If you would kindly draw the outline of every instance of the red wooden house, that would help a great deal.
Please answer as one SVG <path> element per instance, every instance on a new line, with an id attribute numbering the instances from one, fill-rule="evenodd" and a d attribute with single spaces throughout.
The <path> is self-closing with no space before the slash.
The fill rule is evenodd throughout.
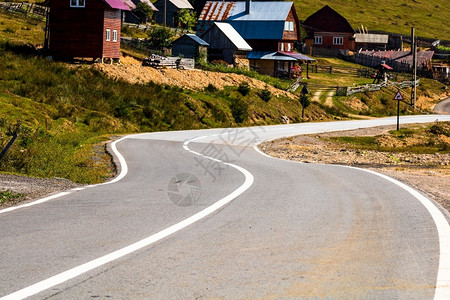
<path id="1" fill-rule="evenodd" d="M 120 38 L 122 10 L 131 10 L 120 0 L 47 0 L 45 3 L 49 8 L 47 32 L 48 41 L 47 42 L 49 53 L 55 58 L 69 59 L 77 57 L 84 58 L 105 59 L 120 59 Z"/>
<path id="2" fill-rule="evenodd" d="M 329 54 L 336 53 L 340 50 L 348 50 L 354 48 L 354 39 L 355 31 L 345 18 L 327 5 L 322 8 L 307 18 L 302 24 L 308 35 L 306 39 L 306 42 L 308 46 L 312 47 L 314 54 L 315 50 L 328 49 Z M 325 51 L 316 51 L 319 52 L 327 52 Z"/>

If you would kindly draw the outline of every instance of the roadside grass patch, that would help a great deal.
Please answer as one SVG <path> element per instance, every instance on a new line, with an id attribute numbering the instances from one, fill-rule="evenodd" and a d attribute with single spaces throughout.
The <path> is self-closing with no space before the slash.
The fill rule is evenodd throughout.
<path id="1" fill-rule="evenodd" d="M 10 190 L 6 190 L 4 191 L 0 191 L 0 204 L 6 203 L 6 202 L 24 197 L 26 195 L 11 192 Z"/>

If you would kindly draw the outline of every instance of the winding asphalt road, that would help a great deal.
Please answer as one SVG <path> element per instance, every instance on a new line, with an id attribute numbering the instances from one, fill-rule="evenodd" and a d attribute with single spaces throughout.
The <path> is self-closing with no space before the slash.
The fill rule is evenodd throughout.
<path id="1" fill-rule="evenodd" d="M 155 133 L 128 136 L 110 145 L 121 164 L 121 174 L 109 183 L 76 189 L 31 203 L 0 211 L 0 295 L 1 299 L 89 299 L 93 298 L 134 299 L 196 299 L 200 298 L 245 299 L 345 298 L 358 299 L 450 299 L 450 236 L 449 215 L 420 193 L 390 178 L 364 170 L 340 166 L 303 164 L 270 158 L 260 153 L 255 146 L 260 141 L 294 135 L 386 125 L 395 126 L 395 117 L 373 120 L 298 124 L 249 128 Z M 401 117 L 401 123 L 424 122 L 450 119 L 450 115 Z"/>
<path id="2" fill-rule="evenodd" d="M 443 113 L 450 114 L 450 98 L 448 98 L 444 100 L 436 104 L 436 105 L 434 108 L 434 112 L 439 113 Z"/>

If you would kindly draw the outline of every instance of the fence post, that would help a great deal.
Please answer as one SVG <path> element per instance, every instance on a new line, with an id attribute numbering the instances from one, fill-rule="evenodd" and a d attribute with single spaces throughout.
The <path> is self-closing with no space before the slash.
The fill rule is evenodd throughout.
<path id="1" fill-rule="evenodd" d="M 4 148 L 0 154 L 0 161 L 3 157 L 8 151 L 17 138 L 18 137 L 17 133 L 14 133 L 12 138 L 5 148 Z"/>

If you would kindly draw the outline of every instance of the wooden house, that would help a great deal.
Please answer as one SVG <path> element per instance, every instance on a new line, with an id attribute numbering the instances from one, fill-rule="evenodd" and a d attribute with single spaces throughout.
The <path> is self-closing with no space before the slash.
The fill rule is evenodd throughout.
<path id="1" fill-rule="evenodd" d="M 289 53 L 295 54 L 294 49 L 296 42 L 300 39 L 299 20 L 293 2 L 281 1 L 247 1 L 233 1 L 229 2 L 217 1 L 207 1 L 198 19 L 198 31 L 202 35 L 208 32 L 211 27 L 218 23 L 228 23 L 243 39 L 253 50 L 247 53 L 249 66 L 263 74 L 267 74 L 273 76 L 278 76 L 281 74 L 289 74 L 292 66 L 299 61 L 297 57 L 284 54 Z M 215 44 L 208 37 L 204 37 L 211 44 Z M 210 45 L 210 55 L 214 53 Z"/>
<path id="2" fill-rule="evenodd" d="M 198 32 L 203 33 L 216 22 L 220 22 L 229 23 L 255 51 L 293 51 L 294 45 L 300 38 L 299 21 L 293 2 L 277 1 L 247 1 L 233 1 L 229 2 L 217 1 L 207 1 L 198 19 Z"/>
<path id="3" fill-rule="evenodd" d="M 248 52 L 253 50 L 248 44 L 237 32 L 231 25 L 227 23 L 215 22 L 213 26 L 203 33 L 201 37 L 209 44 L 208 51 L 208 58 L 210 61 L 217 60 L 222 60 L 234 65 L 248 65 L 248 61 L 245 62 L 247 53 Z"/>
<path id="4" fill-rule="evenodd" d="M 185 34 L 176 40 L 172 42 L 172 56 L 181 56 L 185 58 L 194 58 L 198 59 L 203 57 L 206 58 L 207 54 L 207 48 L 209 45 L 208 43 L 197 36 L 193 34 Z"/>
<path id="5" fill-rule="evenodd" d="M 44 3 L 49 9 L 47 32 L 48 41 L 47 42 L 49 52 L 54 58 L 69 59 L 77 57 L 83 58 L 120 59 L 120 47 L 121 13 L 122 10 L 128 11 L 130 9 L 120 0 L 48 0 Z"/>
<path id="6" fill-rule="evenodd" d="M 171 27 L 178 27 L 177 20 L 177 16 L 181 9 L 187 9 L 193 12 L 193 6 L 186 0 L 159 0 L 154 3 L 154 5 L 158 10 L 154 15 L 156 23 L 165 25 Z M 165 20 L 164 18 L 165 15 Z"/>
<path id="7" fill-rule="evenodd" d="M 322 8 L 307 18 L 302 24 L 308 35 L 306 41 L 307 45 L 312 49 L 312 54 L 318 55 L 323 54 L 328 54 L 333 55 L 339 52 L 339 50 L 348 50 L 354 48 L 354 37 L 355 31 L 349 23 L 344 17 L 327 5 Z"/>

